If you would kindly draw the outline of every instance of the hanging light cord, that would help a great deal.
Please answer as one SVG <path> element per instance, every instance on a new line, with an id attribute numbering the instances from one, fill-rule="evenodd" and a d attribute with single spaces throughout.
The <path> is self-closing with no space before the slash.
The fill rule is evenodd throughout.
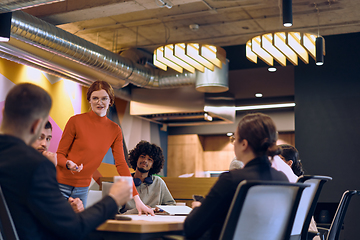
<path id="1" fill-rule="evenodd" d="M 317 12 L 318 27 L 318 38 L 320 36 L 319 31 L 319 24 L 320 26 L 319 21 L 319 9 L 317 4 L 316 3 L 315 1 L 314 4 L 314 5 Z"/>
<path id="2" fill-rule="evenodd" d="M 279 28 L 278 28 L 279 30 L 282 26 L 282 15 L 281 4 L 281 0 L 278 0 L 279 15 Z"/>
<path id="3" fill-rule="evenodd" d="M 163 23 L 165 31 L 165 43 L 166 45 L 170 37 L 170 30 L 166 25 L 163 20 L 160 21 Z"/>
<path id="4" fill-rule="evenodd" d="M 136 48 L 138 45 L 138 25 L 136 28 Z"/>

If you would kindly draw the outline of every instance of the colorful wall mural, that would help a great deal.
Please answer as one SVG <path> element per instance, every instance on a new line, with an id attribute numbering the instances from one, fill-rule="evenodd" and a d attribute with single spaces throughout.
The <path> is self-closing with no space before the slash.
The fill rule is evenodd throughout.
<path id="1" fill-rule="evenodd" d="M 0 62 L 0 107 L 3 107 L 6 96 L 8 92 L 14 85 L 27 82 L 32 83 L 41 87 L 49 93 L 53 101 L 53 105 L 49 115 L 49 120 L 53 126 L 53 136 L 49 150 L 55 152 L 61 137 L 65 125 L 69 118 L 75 114 L 79 114 L 89 107 L 88 106 L 87 102 L 83 100 L 86 92 L 86 88 L 74 82 L 45 74 L 36 69 L 1 59 Z M 0 113 L 0 120 L 2 120 L 2 113 Z"/>
<path id="2" fill-rule="evenodd" d="M 49 115 L 49 120 L 52 124 L 53 128 L 53 136 L 49 151 L 56 152 L 64 128 L 69 118 L 74 115 L 86 112 L 90 110 L 90 106 L 86 98 L 86 92 L 88 88 L 70 80 L 64 79 L 48 74 L 42 72 L 34 68 L 18 64 L 4 59 L 0 59 L 0 109 L 3 108 L 5 99 L 8 92 L 11 88 L 17 84 L 28 82 L 39 86 L 46 90 L 51 96 L 53 101 L 53 105 Z M 145 140 L 156 144 L 163 148 L 166 159 L 167 139 L 167 134 L 161 133 L 158 125 L 129 115 L 129 102 L 122 99 L 116 98 L 115 105 L 108 114 L 108 117 L 120 126 L 123 132 L 124 146 L 125 155 L 127 155 L 128 150 L 133 149 L 140 140 Z M 104 158 L 103 162 L 115 164 L 110 149 Z M 2 111 L 0 111 L 0 124 L 2 120 Z"/>

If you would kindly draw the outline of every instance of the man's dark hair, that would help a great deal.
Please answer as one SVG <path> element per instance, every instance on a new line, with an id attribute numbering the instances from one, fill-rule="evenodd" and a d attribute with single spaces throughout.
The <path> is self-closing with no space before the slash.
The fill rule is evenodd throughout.
<path id="1" fill-rule="evenodd" d="M 52 103 L 51 97 L 49 95 L 45 90 L 33 84 L 27 83 L 23 83 L 15 86 L 11 89 L 7 95 L 5 102 L 2 126 L 9 127 L 13 127 L 26 129 L 35 120 L 39 118 L 44 118 L 48 116 Z"/>
<path id="2" fill-rule="evenodd" d="M 153 159 L 153 165 L 149 172 L 150 175 L 159 173 L 163 166 L 164 162 L 164 158 L 162 150 L 159 146 L 150 143 L 146 141 L 140 141 L 136 146 L 135 148 L 129 151 L 129 161 L 133 169 L 135 170 L 137 166 L 137 162 L 141 154 L 142 155 L 147 155 Z"/>
<path id="3" fill-rule="evenodd" d="M 51 129 L 52 132 L 52 125 L 49 120 L 45 125 L 44 129 Z"/>

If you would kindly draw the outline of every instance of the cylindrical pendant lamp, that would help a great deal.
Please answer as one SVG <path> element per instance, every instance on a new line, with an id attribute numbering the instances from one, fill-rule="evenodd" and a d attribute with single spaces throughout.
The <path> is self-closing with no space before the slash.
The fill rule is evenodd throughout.
<path id="1" fill-rule="evenodd" d="M 284 27 L 291 27 L 293 23 L 292 10 L 292 0 L 283 0 L 282 3 L 282 7 L 283 13 L 282 11 L 283 17 L 283 23 Z"/>
<path id="2" fill-rule="evenodd" d="M 323 38 L 321 37 L 317 37 L 316 40 L 315 44 L 316 46 L 316 65 L 323 65 L 324 63 L 324 57 L 323 48 L 324 50 Z"/>
<path id="3" fill-rule="evenodd" d="M 8 13 L 4 13 L 0 14 L 0 42 L 6 42 L 10 40 L 11 26 L 11 24 L 12 12 L 6 12 Z"/>

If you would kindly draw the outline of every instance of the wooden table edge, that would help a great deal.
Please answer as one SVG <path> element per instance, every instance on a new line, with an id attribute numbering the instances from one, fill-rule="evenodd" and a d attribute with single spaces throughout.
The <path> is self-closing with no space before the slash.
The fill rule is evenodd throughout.
<path id="1" fill-rule="evenodd" d="M 96 229 L 99 231 L 108 231 L 117 232 L 140 233 L 146 233 L 161 232 L 178 231 L 182 231 L 183 229 L 183 222 L 170 222 L 166 221 L 162 222 L 163 221 L 150 222 L 142 220 L 121 221 L 117 220 L 107 220 L 106 222 L 101 225 Z"/>

